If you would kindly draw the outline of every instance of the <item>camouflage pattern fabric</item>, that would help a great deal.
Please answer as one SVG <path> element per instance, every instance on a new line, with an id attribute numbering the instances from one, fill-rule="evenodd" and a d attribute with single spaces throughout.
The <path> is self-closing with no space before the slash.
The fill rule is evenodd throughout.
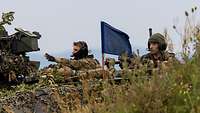
<path id="1" fill-rule="evenodd" d="M 91 58 L 85 58 L 77 60 L 71 59 L 60 58 L 56 58 L 56 62 L 61 64 L 61 65 L 70 67 L 72 70 L 85 70 L 99 68 L 100 66 L 99 62 L 95 59 Z"/>
<path id="2" fill-rule="evenodd" d="M 75 79 L 75 81 L 79 80 L 84 79 L 98 78 L 102 78 L 103 74 L 104 76 L 104 71 L 97 60 L 93 58 L 85 58 L 77 60 L 71 59 L 59 58 L 55 58 L 56 60 L 54 61 L 58 64 L 48 66 L 41 70 L 40 74 L 41 76 L 43 75 L 52 76 L 56 81 L 57 82 L 62 82 L 64 80 L 69 82 L 70 81 L 73 79 L 73 82 Z M 56 79 L 59 78 L 59 80 Z"/>
<path id="3" fill-rule="evenodd" d="M 169 61 L 176 60 L 175 55 L 174 53 L 170 53 L 165 51 L 166 52 L 159 52 L 161 53 L 159 57 L 156 59 L 154 58 L 156 57 L 152 57 L 154 56 L 149 53 L 145 55 L 142 56 L 141 59 L 142 64 L 153 64 L 153 68 L 154 66 L 155 68 L 158 67 L 159 63 L 161 63 L 165 61 Z"/>
<path id="4" fill-rule="evenodd" d="M 15 83 L 16 82 L 20 82 L 24 81 L 27 77 L 34 76 L 36 76 L 37 71 L 34 67 L 34 66 L 31 65 L 30 62 L 26 61 L 23 57 L 19 55 L 19 56 L 12 54 L 6 51 L 0 51 L 0 62 L 1 60 L 0 65 L 1 63 L 0 68 L 0 82 L 11 82 Z"/>

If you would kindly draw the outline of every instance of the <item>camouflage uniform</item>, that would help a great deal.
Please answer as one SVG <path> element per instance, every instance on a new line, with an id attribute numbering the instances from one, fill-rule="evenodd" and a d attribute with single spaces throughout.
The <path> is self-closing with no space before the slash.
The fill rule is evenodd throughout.
<path id="1" fill-rule="evenodd" d="M 28 76 L 32 76 L 32 74 L 36 74 L 37 69 L 35 69 L 33 65 L 29 64 L 31 63 L 27 61 L 22 57 L 24 56 L 18 56 L 13 54 L 6 51 L 0 51 L 0 65 L 1 63 L 0 68 L 0 82 L 13 82 L 11 83 L 26 81 L 24 81 Z"/>
<path id="2" fill-rule="evenodd" d="M 95 70 L 100 69 L 101 69 L 99 62 L 96 59 L 88 57 L 87 58 L 83 58 L 78 60 L 70 59 L 60 58 L 56 58 L 56 62 L 61 65 L 61 68 L 57 71 L 61 73 L 66 77 L 81 76 L 85 75 L 86 77 L 89 71 L 91 74 L 94 70 L 95 73 Z"/>
<path id="3" fill-rule="evenodd" d="M 100 67 L 99 62 L 95 59 L 92 57 L 88 57 L 81 59 L 77 60 L 73 59 L 57 58 L 56 57 L 56 62 L 62 64 L 63 66 L 67 66 L 71 68 L 73 70 L 82 70 L 95 69 L 99 67 Z"/>
<path id="4" fill-rule="evenodd" d="M 100 75 L 100 74 L 102 71 L 102 69 L 99 63 L 96 59 L 93 58 L 93 55 L 88 55 L 88 53 L 87 46 L 85 42 L 79 41 L 80 42 L 87 47 L 81 47 L 85 49 L 80 49 L 81 52 L 78 52 L 77 57 L 72 59 L 60 58 L 56 58 L 47 54 L 46 55 L 49 60 L 49 61 L 53 61 L 57 63 L 57 67 L 56 72 L 57 72 L 62 75 L 63 75 L 65 80 L 67 80 L 69 78 L 76 77 L 74 78 L 83 77 L 90 77 L 87 75 Z M 83 55 L 84 54 L 86 55 Z M 78 57 L 80 58 L 77 58 Z"/>
<path id="5" fill-rule="evenodd" d="M 152 62 L 154 66 L 152 67 L 156 67 L 154 68 L 158 67 L 159 63 L 161 63 L 165 61 L 169 61 L 175 59 L 175 54 L 174 53 L 170 53 L 165 51 L 166 52 L 160 52 L 160 56 L 158 58 L 154 58 L 152 54 L 149 53 L 142 56 L 141 59 L 142 63 L 145 64 L 150 63 L 152 60 Z"/>
<path id="6" fill-rule="evenodd" d="M 165 40 L 165 37 L 159 33 L 155 33 L 157 34 L 152 35 L 148 41 L 148 48 L 150 51 L 150 43 L 158 43 L 159 49 L 159 53 L 157 57 L 155 57 L 150 53 L 148 53 L 142 56 L 141 59 L 142 64 L 147 64 L 149 68 L 150 67 L 155 68 L 159 67 L 159 63 L 160 65 L 161 63 L 171 61 L 176 60 L 175 55 L 174 53 L 170 53 L 166 51 L 165 51 L 167 47 L 167 44 Z"/>

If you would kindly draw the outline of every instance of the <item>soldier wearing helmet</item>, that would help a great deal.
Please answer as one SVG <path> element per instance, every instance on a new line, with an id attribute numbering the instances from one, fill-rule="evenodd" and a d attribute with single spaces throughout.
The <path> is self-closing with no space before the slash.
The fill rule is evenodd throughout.
<path id="1" fill-rule="evenodd" d="M 175 54 L 174 53 L 170 53 L 166 51 L 167 45 L 167 43 L 164 36 L 163 35 L 159 33 L 156 33 L 154 34 L 149 38 L 148 43 L 148 49 L 150 52 L 146 54 L 141 57 L 141 62 L 144 64 L 150 62 L 151 62 L 153 63 L 153 67 L 157 68 L 159 63 L 165 62 L 166 61 L 170 61 L 168 60 L 173 59 L 175 58 Z"/>
<path id="2" fill-rule="evenodd" d="M 62 58 L 54 57 L 46 53 L 45 56 L 48 61 L 56 62 L 57 63 L 61 65 L 61 66 L 58 70 L 58 72 L 62 73 L 62 74 L 65 78 L 65 79 L 72 76 L 75 76 L 76 72 L 79 71 L 88 71 L 90 69 L 95 69 L 100 67 L 100 66 L 99 62 L 95 59 L 94 60 L 93 55 L 88 55 L 88 47 L 86 42 L 82 41 L 78 41 L 73 43 L 71 59 Z"/>

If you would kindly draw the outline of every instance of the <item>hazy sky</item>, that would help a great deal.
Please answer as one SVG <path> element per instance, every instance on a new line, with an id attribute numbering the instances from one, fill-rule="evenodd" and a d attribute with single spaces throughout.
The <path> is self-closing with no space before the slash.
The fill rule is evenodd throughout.
<path id="1" fill-rule="evenodd" d="M 94 49 L 100 49 L 100 21 L 104 21 L 121 30 L 129 34 L 131 43 L 134 50 L 136 46 L 145 47 L 147 43 L 148 37 L 148 28 L 151 27 L 153 28 L 153 32 L 163 32 L 164 28 L 168 28 L 168 29 L 173 36 L 172 38 L 175 43 L 179 43 L 177 36 L 172 30 L 172 26 L 175 22 L 175 24 L 181 23 L 185 20 L 184 15 L 184 10 L 190 10 L 192 7 L 200 5 L 200 0 L 1 0 L 0 5 L 0 12 L 15 11 L 15 19 L 11 26 L 6 26 L 10 33 L 14 32 L 14 27 L 21 27 L 27 30 L 33 31 L 37 31 L 41 33 L 42 37 L 39 42 L 41 50 L 41 52 L 57 52 L 64 51 L 71 48 L 73 41 L 82 40 L 88 41 L 89 48 Z M 178 48 L 176 45 L 176 49 Z"/>

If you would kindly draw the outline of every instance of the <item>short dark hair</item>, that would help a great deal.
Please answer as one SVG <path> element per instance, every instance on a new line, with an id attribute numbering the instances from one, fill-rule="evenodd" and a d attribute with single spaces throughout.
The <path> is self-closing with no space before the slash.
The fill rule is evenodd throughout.
<path id="1" fill-rule="evenodd" d="M 81 43 L 79 42 L 74 42 L 73 44 L 74 46 L 78 46 L 81 47 Z"/>
<path id="2" fill-rule="evenodd" d="M 88 47 L 86 42 L 84 41 L 76 41 L 78 42 L 74 42 L 73 45 L 76 46 L 80 47 L 80 49 L 78 53 L 79 55 L 78 56 L 82 58 L 83 57 L 87 57 L 88 55 Z"/>

